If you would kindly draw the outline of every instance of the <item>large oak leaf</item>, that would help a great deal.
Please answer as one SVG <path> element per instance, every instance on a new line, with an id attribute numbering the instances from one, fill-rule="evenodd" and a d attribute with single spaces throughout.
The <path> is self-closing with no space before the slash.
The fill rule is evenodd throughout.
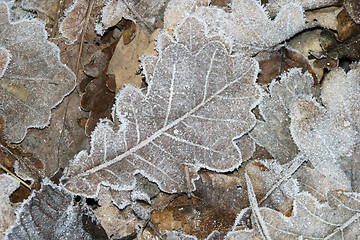
<path id="1" fill-rule="evenodd" d="M 233 140 L 249 131 L 255 125 L 255 118 L 250 111 L 258 104 L 261 94 L 255 80 L 259 69 L 256 61 L 250 58 L 229 54 L 224 44 L 207 37 L 204 24 L 197 32 L 208 40 L 201 49 L 195 48 L 198 37 L 193 35 L 191 42 L 184 39 L 187 35 L 179 34 L 191 26 L 198 26 L 199 22 L 193 18 L 188 20 L 174 32 L 175 40 L 165 47 L 157 46 L 159 57 L 152 57 L 152 61 L 143 61 L 151 65 L 144 65 L 145 71 L 151 79 L 147 79 L 149 86 L 146 96 L 136 87 L 128 85 L 117 95 L 113 115 L 122 125 L 114 127 L 110 121 L 102 121 L 93 132 L 90 153 L 83 151 L 78 154 L 69 166 L 63 179 L 64 186 L 71 191 L 89 196 L 96 195 L 100 184 L 108 185 L 117 190 L 131 190 L 135 184 L 134 174 L 139 173 L 158 184 L 161 190 L 171 193 L 194 190 L 193 181 L 199 177 L 196 173 L 201 167 L 221 172 L 232 170 L 241 165 L 241 154 Z M 147 71 L 148 66 L 151 70 Z"/>

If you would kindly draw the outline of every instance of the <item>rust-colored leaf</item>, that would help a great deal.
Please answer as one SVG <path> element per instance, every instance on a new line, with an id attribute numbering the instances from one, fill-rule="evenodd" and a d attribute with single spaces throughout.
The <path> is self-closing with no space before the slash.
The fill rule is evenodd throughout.
<path id="1" fill-rule="evenodd" d="M 274 79 L 280 78 L 279 75 L 287 71 L 292 68 L 301 68 L 302 73 L 308 72 L 312 75 L 315 84 L 319 84 L 319 79 L 317 74 L 313 68 L 307 57 L 297 50 L 289 47 L 282 47 L 277 50 L 273 51 L 264 51 L 259 53 L 256 57 L 259 63 L 261 71 L 258 77 L 257 83 L 262 84 L 269 84 Z"/>

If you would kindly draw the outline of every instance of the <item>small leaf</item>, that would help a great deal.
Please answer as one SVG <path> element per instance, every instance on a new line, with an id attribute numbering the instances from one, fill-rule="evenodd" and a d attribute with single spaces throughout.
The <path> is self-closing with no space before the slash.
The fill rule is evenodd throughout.
<path id="1" fill-rule="evenodd" d="M 7 230 L 4 240 L 33 239 L 45 240 L 50 239 L 100 239 L 98 237 L 101 239 L 106 239 L 106 235 L 103 231 L 101 227 L 95 225 L 93 228 L 99 228 L 99 236 L 92 236 L 83 224 L 83 214 L 79 206 L 74 205 L 73 196 L 67 193 L 60 188 L 50 183 L 45 183 L 39 191 L 32 194 L 30 198 L 23 203 L 22 206 L 17 213 L 17 217 L 13 226 Z"/>

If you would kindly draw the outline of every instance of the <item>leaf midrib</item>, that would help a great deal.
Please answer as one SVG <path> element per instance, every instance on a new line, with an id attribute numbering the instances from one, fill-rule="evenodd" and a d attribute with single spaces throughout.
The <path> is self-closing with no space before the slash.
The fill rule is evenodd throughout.
<path id="1" fill-rule="evenodd" d="M 241 76 L 235 80 L 230 82 L 223 87 L 206 100 L 202 102 L 181 117 L 168 124 L 157 131 L 149 137 L 141 142 L 139 144 L 120 155 L 109 161 L 101 164 L 95 167 L 77 175 L 79 177 L 85 176 L 96 172 L 108 167 L 111 165 L 116 163 L 129 156 L 148 144 L 153 141 L 164 133 L 171 128 L 175 126 L 185 119 L 191 116 L 195 112 L 208 103 L 228 88 L 235 83 L 240 81 L 253 67 L 254 63 L 252 63 L 248 68 L 248 70 Z"/>

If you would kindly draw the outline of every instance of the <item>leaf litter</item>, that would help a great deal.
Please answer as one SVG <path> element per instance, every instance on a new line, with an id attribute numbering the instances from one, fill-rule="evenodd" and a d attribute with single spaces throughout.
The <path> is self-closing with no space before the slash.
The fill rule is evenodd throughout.
<path id="1" fill-rule="evenodd" d="M 271 239 L 289 239 L 293 236 L 306 238 L 310 236 L 329 239 L 356 239 L 358 235 L 357 200 L 359 160 L 359 107 L 358 103 L 359 83 L 357 64 L 343 65 L 356 59 L 357 27 L 354 15 L 343 17 L 339 13 L 337 28 L 334 19 L 338 11 L 323 6 L 336 5 L 338 1 L 260 1 L 251 0 L 223 1 L 170 1 L 164 15 L 165 30 L 157 30 L 141 43 L 137 41 L 127 52 L 138 50 L 130 64 L 127 55 L 118 55 L 125 65 L 133 67 L 129 72 L 130 82 L 137 76 L 140 89 L 121 83 L 107 87 L 102 73 L 99 81 L 98 72 L 103 72 L 105 61 L 93 61 L 86 67 L 95 51 L 104 49 L 119 38 L 120 14 L 100 13 L 106 1 L 84 3 L 79 0 L 73 3 L 82 5 L 78 15 L 68 10 L 65 20 L 76 19 L 67 29 L 75 44 L 65 45 L 65 38 L 51 39 L 60 46 L 61 57 L 75 72 L 83 88 L 92 80 L 96 91 L 88 91 L 84 105 L 98 108 L 96 90 L 103 89 L 118 92 L 110 120 L 101 120 L 91 136 L 92 145 L 89 153 L 84 151 L 76 155 L 62 179 L 64 185 L 71 183 L 71 171 L 79 170 L 77 176 L 95 176 L 100 178 L 93 182 L 81 179 L 92 192 L 72 186 L 71 190 L 86 196 L 99 197 L 101 203 L 85 210 L 90 214 L 104 207 L 97 216 L 105 229 L 89 233 L 89 218 L 84 218 L 77 199 L 85 199 L 68 193 L 62 186 L 51 185 L 53 196 L 66 195 L 66 207 L 74 210 L 70 218 L 65 210 L 64 218 L 83 229 L 77 232 L 83 237 L 114 238 L 218 239 L 222 238 Z M 31 129 L 22 144 L 23 151 L 30 152 L 45 162 L 45 176 L 53 176 L 55 183 L 63 175 L 62 170 L 75 153 L 87 148 L 84 134 L 80 130 L 86 116 L 80 109 L 80 98 L 76 90 L 54 113 L 54 119 L 50 127 L 43 130 Z M 202 79 L 214 79 L 209 86 L 219 90 L 222 82 L 240 75 L 246 68 L 251 70 L 240 80 L 247 86 L 227 91 L 228 96 L 248 98 L 232 109 L 225 104 L 206 104 L 200 109 L 196 109 L 196 101 L 201 102 Z M 147 7 L 142 0 L 137 7 L 149 11 L 156 10 L 149 15 L 137 16 L 131 1 L 107 1 L 107 5 L 128 3 L 129 7 L 124 9 L 137 24 L 136 30 L 123 35 L 124 49 L 134 42 L 141 32 L 149 32 L 151 22 L 154 30 L 162 25 L 163 5 Z M 44 10 L 40 1 L 32 5 L 25 1 L 12 4 L 11 19 L 39 18 L 45 21 L 49 34 L 60 37 L 56 23 L 69 3 L 60 2 L 56 14 L 47 14 L 56 8 Z M 228 116 L 247 119 L 237 125 L 229 125 L 229 130 L 214 122 L 181 120 L 155 138 L 146 139 L 179 115 L 192 111 L 204 114 L 204 108 L 207 115 L 218 117 Z M 223 229 L 206 223 L 207 216 L 221 205 L 219 201 L 212 202 L 208 197 L 219 190 L 219 199 L 225 196 L 221 191 L 240 192 L 238 197 L 227 197 L 228 202 L 243 206 L 213 219 L 226 222 Z M 40 193 L 50 191 L 49 184 L 38 175 L 30 175 L 37 171 L 30 158 L 14 171 L 24 178 L 43 182 L 42 189 L 23 204 L 50 198 Z M 304 36 L 321 30 L 302 31 L 305 27 L 305 8 L 308 28 L 312 24 L 319 29 L 330 28 L 339 35 L 320 34 L 320 40 Z M 13 59 L 5 55 L 9 49 L 0 42 L 0 69 L 6 75 Z M 241 168 L 231 173 L 209 173 L 217 176 L 218 182 L 203 180 L 201 168 L 224 172 L 236 169 L 242 162 Z M 195 148 L 213 143 L 224 155 L 211 160 L 210 154 Z M 259 71 L 267 79 L 262 92 L 255 82 Z M 115 25 L 103 32 L 102 17 L 111 17 Z M 164 137 L 164 132 L 188 142 L 164 141 L 155 141 Z M 175 177 L 177 183 L 169 184 L 156 167 Z M 209 62 L 214 51 L 221 52 L 220 62 Z M 172 157 L 153 151 L 159 147 L 176 154 Z M 188 211 L 173 208 L 182 198 Z M 120 173 L 117 164 L 130 160 L 117 177 L 110 172 Z M 134 154 L 148 161 L 154 166 L 145 165 L 134 158 Z M 242 183 L 228 186 L 225 179 L 236 179 Z M 316 23 L 313 18 L 322 17 L 321 10 L 330 15 Z M 18 161 L 3 154 L 11 167 Z M 24 207 L 20 214 L 27 219 L 30 208 Z M 183 122 L 196 127 L 196 131 L 187 127 L 178 128 Z M 207 214 L 195 211 L 200 206 L 206 206 Z M 254 134 L 261 124 L 267 126 L 266 130 Z M 160 218 L 155 218 L 155 211 L 166 211 Z M 117 71 L 116 78 L 126 72 L 126 68 Z M 205 74 L 205 67 L 219 67 Z M 105 34 L 102 38 L 95 36 L 95 30 Z M 197 185 L 200 179 L 211 188 Z M 104 100 L 108 113 L 112 104 Z M 82 166 L 84 159 L 96 160 Z M 328 47 L 335 38 L 336 48 Z M 277 10 L 270 10 L 271 4 L 277 4 Z M 249 62 L 256 64 L 260 59 L 260 70 Z M 137 75 L 141 70 L 146 83 Z M 314 50 L 319 42 L 324 49 Z M 303 52 L 288 48 L 287 43 Z M 171 93 L 180 93 L 173 98 L 169 101 Z M 201 191 L 204 195 L 200 199 L 195 197 Z M 202 233 L 196 232 L 198 228 L 206 229 Z M 4 148 L 11 149 L 11 145 L 3 144 Z M 272 76 L 265 72 L 273 69 Z M 156 19 L 149 16 L 156 12 Z M 315 51 L 309 56 L 308 49 Z M 120 67 L 114 62 L 113 69 Z M 346 69 L 335 68 L 338 64 Z M 47 227 L 56 225 L 56 220 Z M 255 56 L 256 60 L 244 56 Z M 284 147 L 277 147 L 281 141 Z M 261 61 L 269 66 L 264 68 Z"/>

